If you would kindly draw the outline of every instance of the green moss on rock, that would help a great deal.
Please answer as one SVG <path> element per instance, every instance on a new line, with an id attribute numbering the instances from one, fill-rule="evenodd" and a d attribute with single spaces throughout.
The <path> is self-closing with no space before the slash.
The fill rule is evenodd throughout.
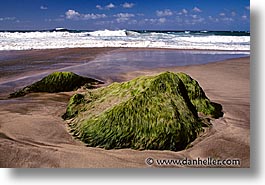
<path id="1" fill-rule="evenodd" d="M 210 101 L 208 97 L 207 97 L 197 81 L 193 79 L 188 75 L 184 73 L 177 73 L 178 77 L 181 79 L 185 86 L 187 90 L 189 98 L 192 104 L 196 107 L 197 111 L 203 113 L 203 114 L 211 116 L 215 118 L 221 117 L 223 114 L 221 105 L 218 104 Z"/>
<path id="2" fill-rule="evenodd" d="M 72 97 L 67 108 L 66 114 L 64 116 L 65 119 L 73 118 L 70 122 L 70 126 L 75 136 L 79 138 L 89 146 L 96 147 L 102 147 L 107 149 L 118 148 L 148 149 L 171 150 L 175 151 L 184 149 L 191 141 L 193 141 L 202 130 L 202 123 L 197 113 L 198 111 L 190 99 L 190 90 L 182 80 L 185 74 L 178 74 L 167 72 L 155 76 L 149 77 L 140 77 L 128 82 L 120 83 L 113 83 L 107 87 L 91 90 L 84 95 L 76 95 Z M 196 98 L 207 98 L 203 91 Z M 194 86 L 199 86 L 199 83 L 194 83 Z M 199 87 L 193 87 L 197 89 L 203 90 Z"/>
<path id="3" fill-rule="evenodd" d="M 43 79 L 32 84 L 11 94 L 10 95 L 11 99 L 13 97 L 18 97 L 23 96 L 29 93 L 36 92 L 50 92 L 48 93 L 63 92 L 72 91 L 86 84 L 86 87 L 91 87 L 92 89 L 93 85 L 95 85 L 101 83 L 100 81 L 90 78 L 83 77 L 71 72 L 54 72 L 49 75 L 43 78 Z"/>
<path id="4" fill-rule="evenodd" d="M 80 107 L 83 103 L 85 103 L 84 99 L 84 95 L 80 94 L 76 94 L 72 96 L 69 101 L 66 112 L 63 116 L 63 118 L 68 118 L 68 119 L 73 117 L 78 114 Z"/>

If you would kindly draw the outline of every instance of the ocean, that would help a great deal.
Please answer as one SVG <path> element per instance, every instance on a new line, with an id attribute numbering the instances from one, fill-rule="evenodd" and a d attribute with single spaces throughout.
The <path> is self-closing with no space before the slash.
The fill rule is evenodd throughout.
<path id="1" fill-rule="evenodd" d="M 113 47 L 136 48 L 160 48 L 183 49 L 196 49 L 207 50 L 241 52 L 245 54 L 250 54 L 250 32 L 240 31 L 162 31 L 128 30 L 96 30 L 98 31 L 79 30 L 55 29 L 53 30 L 11 31 L 0 31 L 0 50 L 20 50 L 43 49 L 70 48 Z"/>

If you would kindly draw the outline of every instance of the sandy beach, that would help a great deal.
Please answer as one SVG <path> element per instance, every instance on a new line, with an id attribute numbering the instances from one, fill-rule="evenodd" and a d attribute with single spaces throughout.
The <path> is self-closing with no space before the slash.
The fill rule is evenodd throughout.
<path id="1" fill-rule="evenodd" d="M 112 82 L 114 79 L 118 81 L 126 81 L 141 75 L 153 75 L 164 71 L 181 72 L 185 72 L 198 81 L 201 86 L 211 100 L 222 105 L 223 107 L 224 116 L 211 122 L 212 126 L 193 142 L 190 148 L 178 152 L 149 150 L 141 151 L 129 149 L 109 150 L 98 148 L 87 147 L 81 142 L 73 138 L 69 133 L 67 124 L 61 117 L 64 113 L 69 99 L 74 92 L 50 94 L 46 93 L 33 93 L 21 98 L 11 99 L 6 98 L 8 93 L 17 88 L 16 83 L 12 83 L 7 89 L 1 91 L 0 110 L 0 167 L 38 167 L 61 168 L 119 168 L 134 167 L 138 168 L 161 167 L 184 167 L 174 165 L 169 166 L 149 165 L 145 163 L 146 158 L 161 159 L 197 159 L 198 157 L 202 159 L 210 157 L 216 159 L 238 159 L 241 163 L 240 167 L 250 167 L 250 76 L 249 72 L 250 66 L 250 57 L 232 59 L 214 63 L 199 65 L 176 67 L 164 67 L 126 72 L 116 75 L 113 79 L 106 75 L 107 84 Z M 58 60 L 53 70 L 76 65 L 85 61 L 89 62 L 98 56 L 114 49 L 79 49 L 51 50 L 47 53 L 33 51 L 29 54 L 23 55 L 23 51 L 10 61 L 1 62 L 1 67 L 7 69 L 5 73 L 1 73 L 0 79 L 0 83 L 30 75 L 42 72 L 48 72 L 52 69 L 46 68 L 47 60 L 51 62 L 53 58 L 62 55 L 68 58 L 63 57 Z M 26 65 L 31 66 L 30 61 L 37 58 L 42 58 L 44 62 L 37 64 L 30 70 L 7 70 L 8 65 L 12 65 L 17 66 L 21 58 L 25 61 Z M 41 70 L 37 70 L 42 66 Z"/>

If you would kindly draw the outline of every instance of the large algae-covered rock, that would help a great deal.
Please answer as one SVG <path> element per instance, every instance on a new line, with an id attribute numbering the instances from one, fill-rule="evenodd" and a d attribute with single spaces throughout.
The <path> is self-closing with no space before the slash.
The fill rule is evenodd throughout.
<path id="1" fill-rule="evenodd" d="M 11 99 L 13 97 L 18 97 L 23 96 L 29 93 L 36 92 L 50 92 L 48 93 L 63 92 L 72 91 L 88 83 L 91 87 L 96 84 L 101 83 L 100 81 L 90 78 L 83 77 L 71 72 L 54 72 L 39 81 L 36 82 L 31 85 L 25 87 L 11 94 L 10 95 Z"/>
<path id="2" fill-rule="evenodd" d="M 190 98 L 190 89 L 186 87 L 182 80 L 184 74 L 178 74 L 167 72 L 155 76 L 149 77 L 140 77 L 128 82 L 120 83 L 114 83 L 106 87 L 92 90 L 83 95 L 77 94 L 72 97 L 67 108 L 64 119 L 71 119 L 69 124 L 74 134 L 89 146 L 107 148 L 105 149 L 119 148 L 150 149 L 171 150 L 175 151 L 183 149 L 192 141 L 197 137 L 198 133 L 202 131 L 202 124 L 197 112 L 196 105 L 194 106 Z M 200 98 L 210 102 L 203 92 L 201 95 L 194 99 Z M 196 82 L 194 86 L 200 86 Z M 204 109 L 208 110 L 209 107 L 205 107 Z"/>
<path id="3" fill-rule="evenodd" d="M 202 113 L 206 115 L 209 115 L 215 118 L 221 117 L 223 115 L 222 111 L 222 107 L 221 105 L 210 101 L 197 81 L 193 79 L 188 75 L 184 73 L 177 73 L 178 76 L 182 81 L 187 89 L 188 95 L 192 104 L 196 107 L 197 111 Z"/>

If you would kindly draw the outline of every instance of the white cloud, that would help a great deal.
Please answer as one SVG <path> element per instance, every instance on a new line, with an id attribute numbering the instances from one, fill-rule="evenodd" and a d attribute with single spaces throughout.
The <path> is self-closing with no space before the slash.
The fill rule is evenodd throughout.
<path id="1" fill-rule="evenodd" d="M 164 17 L 160 17 L 162 18 L 154 19 L 155 18 L 148 19 L 144 19 L 144 23 L 158 24 L 162 24 L 166 22 L 168 20 Z"/>
<path id="2" fill-rule="evenodd" d="M 113 16 L 115 17 L 124 18 L 128 18 L 136 16 L 134 14 L 126 13 L 120 13 Z"/>
<path id="3" fill-rule="evenodd" d="M 53 19 L 45 19 L 46 22 L 60 22 L 64 21 L 64 18 L 57 18 Z"/>
<path id="4" fill-rule="evenodd" d="M 43 5 L 39 7 L 41 8 L 39 9 L 43 10 L 47 10 L 48 8 L 48 7 Z"/>
<path id="5" fill-rule="evenodd" d="M 136 20 L 131 20 L 127 23 L 131 25 L 133 24 L 137 24 L 139 22 Z"/>
<path id="6" fill-rule="evenodd" d="M 197 7 L 195 7 L 191 10 L 194 12 L 198 12 L 199 13 L 203 11 Z"/>
<path id="7" fill-rule="evenodd" d="M 128 21 L 130 18 L 135 17 L 135 15 L 134 14 L 126 13 L 120 13 L 113 16 L 116 17 L 116 21 L 119 23 Z"/>
<path id="8" fill-rule="evenodd" d="M 126 2 L 123 4 L 122 3 L 122 7 L 125 8 L 132 8 L 134 5 L 134 3 L 130 3 Z"/>
<path id="9" fill-rule="evenodd" d="M 245 20 L 248 18 L 246 17 L 248 16 L 244 15 L 240 17 Z"/>
<path id="10" fill-rule="evenodd" d="M 189 19 L 182 19 L 184 18 L 180 19 L 176 19 L 177 22 L 181 24 L 182 23 L 186 25 L 192 25 L 201 24 L 205 24 L 205 18 L 200 17 L 197 15 L 191 15 L 192 19 L 188 18 Z M 213 20 L 213 17 L 209 16 L 208 18 L 211 20 Z"/>
<path id="11" fill-rule="evenodd" d="M 146 14 L 140 13 L 135 14 L 138 16 L 144 16 Z"/>
<path id="12" fill-rule="evenodd" d="M 108 4 L 106 7 L 105 5 L 105 9 L 111 9 L 117 7 L 112 3 Z"/>
<path id="13" fill-rule="evenodd" d="M 156 19 L 144 19 L 145 22 L 149 22 L 153 24 L 154 23 L 158 20 Z"/>
<path id="14" fill-rule="evenodd" d="M 232 11 L 231 14 L 232 16 L 236 16 L 236 12 Z"/>
<path id="15" fill-rule="evenodd" d="M 122 23 L 128 21 L 130 19 L 128 18 L 118 18 L 115 20 L 119 23 Z"/>
<path id="16" fill-rule="evenodd" d="M 195 14 L 192 14 L 189 16 L 193 18 L 191 19 L 189 18 L 185 20 L 188 20 L 184 23 L 193 25 L 197 24 L 201 24 L 205 23 L 205 18 L 204 18 L 199 15 Z M 208 16 L 209 20 L 213 20 L 213 17 L 212 16 Z"/>
<path id="17" fill-rule="evenodd" d="M 200 18 L 196 20 L 198 21 L 196 22 L 199 22 L 200 23 L 205 21 L 205 18 Z"/>
<path id="18" fill-rule="evenodd" d="M 198 15 L 192 15 L 190 16 L 194 19 L 198 18 Z"/>
<path id="19" fill-rule="evenodd" d="M 229 23 L 234 21 L 234 18 L 232 18 L 236 16 L 236 12 L 232 11 L 231 13 L 225 13 L 223 12 L 219 13 L 219 17 L 218 18 L 210 16 L 208 16 L 209 20 L 213 21 L 214 22 L 220 22 L 222 21 L 226 23 Z"/>
<path id="20" fill-rule="evenodd" d="M 167 9 L 163 10 L 160 11 L 158 10 L 157 9 L 156 14 L 158 17 L 171 16 L 173 15 L 173 12 L 171 10 Z"/>
<path id="21" fill-rule="evenodd" d="M 104 14 L 97 14 L 91 13 L 93 14 L 82 14 L 82 18 L 83 20 L 96 19 L 106 18 L 107 16 Z"/>
<path id="22" fill-rule="evenodd" d="M 101 10 L 105 9 L 100 5 L 96 5 L 96 8 L 100 10 Z"/>
<path id="23" fill-rule="evenodd" d="M 68 10 L 66 13 L 65 11 L 66 19 L 79 19 L 80 15 L 80 13 L 74 10 Z"/>
<path id="24" fill-rule="evenodd" d="M 87 14 L 81 14 L 78 12 L 74 10 L 67 10 L 69 11 L 65 12 L 66 19 L 73 20 L 83 20 L 96 19 L 105 18 L 108 17 L 104 14 L 93 14 L 95 13 Z"/>
<path id="25" fill-rule="evenodd" d="M 222 18 L 221 20 L 227 22 L 231 22 L 235 20 L 233 18 L 225 17 L 226 18 Z"/>
<path id="26" fill-rule="evenodd" d="M 0 21 L 12 21 L 16 20 L 16 17 L 0 17 Z"/>
<path id="27" fill-rule="evenodd" d="M 217 18 L 211 17 L 213 16 L 208 16 L 208 19 L 214 22 L 219 22 L 219 19 Z"/>
<path id="28" fill-rule="evenodd" d="M 183 9 L 177 14 L 179 15 L 183 15 L 181 14 L 187 15 L 188 14 L 188 10 L 184 9 Z"/>
<path id="29" fill-rule="evenodd" d="M 185 14 L 189 13 L 188 12 L 186 9 L 182 9 L 182 13 Z"/>
<path id="30" fill-rule="evenodd" d="M 116 22 L 112 21 L 96 21 L 95 24 L 98 25 L 102 25 L 106 26 L 107 25 L 113 24 Z"/>
<path id="31" fill-rule="evenodd" d="M 191 24 L 194 24 L 192 25 L 196 24 L 200 24 L 204 23 L 205 19 L 200 17 L 201 18 L 193 19 L 191 22 Z"/>
<path id="32" fill-rule="evenodd" d="M 100 5 L 96 5 L 96 8 L 100 10 L 107 10 L 112 9 L 116 7 L 113 3 L 111 3 L 105 6 L 104 7 Z"/>
<path id="33" fill-rule="evenodd" d="M 158 19 L 159 23 L 165 23 L 166 22 L 166 18 L 160 18 Z"/>

